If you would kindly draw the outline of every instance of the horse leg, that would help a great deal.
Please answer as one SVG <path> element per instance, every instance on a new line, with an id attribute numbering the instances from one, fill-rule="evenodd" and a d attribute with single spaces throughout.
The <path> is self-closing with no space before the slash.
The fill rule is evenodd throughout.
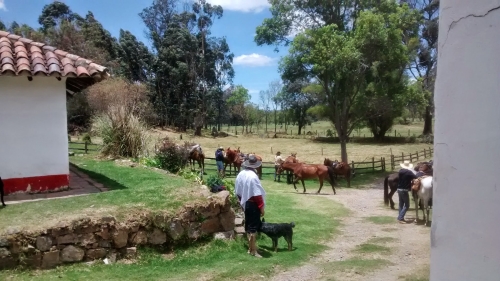
<path id="1" fill-rule="evenodd" d="M 414 192 L 412 192 L 413 197 L 415 205 L 416 217 L 414 222 L 417 223 L 418 223 L 418 214 L 419 206 L 418 202 L 419 198 L 418 193 Z"/>
<path id="2" fill-rule="evenodd" d="M 294 189 L 297 191 L 298 191 L 296 185 L 297 181 L 298 183 L 299 178 L 300 177 L 296 176 L 295 180 L 293 180 Z"/>
<path id="3" fill-rule="evenodd" d="M 320 176 L 319 178 L 320 186 L 318 192 L 317 190 L 317 194 L 319 194 L 323 186 L 323 180 Z"/>
<path id="4" fill-rule="evenodd" d="M 306 193 L 306 187 L 305 189 L 304 179 L 301 179 L 301 182 L 303 186 L 303 193 Z"/>
<path id="5" fill-rule="evenodd" d="M 429 220 L 430 211 L 429 206 L 429 201 L 428 199 L 424 201 L 424 213 L 425 221 L 425 225 L 428 226 Z M 425 213 L 426 211 L 426 215 Z"/>
<path id="6" fill-rule="evenodd" d="M 388 196 L 389 196 L 390 203 L 391 207 L 391 209 L 395 209 L 395 204 L 392 198 L 397 189 L 398 188 L 394 188 L 394 190 L 391 186 L 391 190 Z"/>
<path id="7" fill-rule="evenodd" d="M 334 186 L 334 182 L 333 182 L 329 179 L 327 179 L 330 184 L 331 184 L 334 194 L 335 195 L 336 195 L 336 191 Z"/>

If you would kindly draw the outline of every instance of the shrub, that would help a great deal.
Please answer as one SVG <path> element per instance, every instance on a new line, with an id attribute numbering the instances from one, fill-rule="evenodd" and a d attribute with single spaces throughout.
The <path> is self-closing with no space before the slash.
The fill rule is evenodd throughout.
<path id="1" fill-rule="evenodd" d="M 222 182 L 223 182 L 223 186 L 225 186 L 227 191 L 230 193 L 230 197 L 231 205 L 233 208 L 240 208 L 240 204 L 238 202 L 237 195 L 236 197 L 235 190 L 235 182 L 232 180 L 227 179 L 223 179 Z"/>
<path id="2" fill-rule="evenodd" d="M 86 143 L 92 143 L 91 137 L 89 133 L 85 133 L 82 138 L 82 141 Z"/>
<path id="3" fill-rule="evenodd" d="M 333 137 L 333 131 L 330 129 L 328 129 L 326 133 L 326 137 Z"/>
<path id="4" fill-rule="evenodd" d="M 188 159 L 188 152 L 186 148 L 182 146 L 176 144 L 167 137 L 161 141 L 160 145 L 157 145 L 156 158 L 158 161 L 160 168 L 167 170 L 172 173 L 177 173 L 186 166 Z"/>
<path id="5" fill-rule="evenodd" d="M 142 153 L 146 143 L 147 134 L 145 125 L 139 120 L 139 118 L 129 112 L 123 107 L 118 106 L 110 108 L 108 113 L 99 115 L 93 118 L 92 129 L 93 132 L 102 137 L 103 144 L 101 150 L 101 154 L 108 156 L 132 157 L 137 158 Z"/>

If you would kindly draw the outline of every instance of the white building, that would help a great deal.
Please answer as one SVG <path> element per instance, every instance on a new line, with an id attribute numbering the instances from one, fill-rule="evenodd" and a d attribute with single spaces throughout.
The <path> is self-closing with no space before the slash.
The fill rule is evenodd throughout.
<path id="1" fill-rule="evenodd" d="M 68 187 L 69 183 L 69 168 L 67 126 L 66 97 L 67 93 L 77 92 L 108 76 L 105 68 L 90 61 L 46 45 L 32 41 L 4 31 L 0 31 L 0 176 L 4 182 L 6 194 L 15 192 L 55 190 Z"/>
<path id="2" fill-rule="evenodd" d="M 435 124 L 435 142 L 434 205 L 431 233 L 431 281 L 500 281 L 500 70 L 500 0 L 440 0 L 438 60 L 437 77 L 435 88 L 436 119 Z"/>

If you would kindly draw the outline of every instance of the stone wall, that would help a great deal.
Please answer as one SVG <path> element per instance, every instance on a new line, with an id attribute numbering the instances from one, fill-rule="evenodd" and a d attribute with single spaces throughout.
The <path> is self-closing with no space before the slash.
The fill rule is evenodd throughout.
<path id="1" fill-rule="evenodd" d="M 112 262 L 122 258 L 132 258 L 136 253 L 136 246 L 143 245 L 155 247 L 168 247 L 192 242 L 204 237 L 215 236 L 215 238 L 230 238 L 234 237 L 235 213 L 231 208 L 228 191 L 223 191 L 212 196 L 207 202 L 184 207 L 177 215 L 170 216 L 165 213 L 147 213 L 134 218 L 118 222 L 115 217 L 109 216 L 96 219 L 82 219 L 34 233 L 23 232 L 11 233 L 0 236 L 0 269 L 14 268 L 18 266 L 23 266 L 31 268 L 51 268 L 61 264 L 100 259 L 107 259 Z"/>

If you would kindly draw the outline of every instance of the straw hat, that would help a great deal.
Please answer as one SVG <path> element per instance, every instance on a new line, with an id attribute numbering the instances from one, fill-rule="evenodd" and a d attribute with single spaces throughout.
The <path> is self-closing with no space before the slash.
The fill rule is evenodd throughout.
<path id="1" fill-rule="evenodd" d="M 217 149 L 222 150 L 223 150 L 225 149 L 221 146 Z"/>
<path id="2" fill-rule="evenodd" d="M 247 168 L 257 168 L 261 166 L 261 161 L 258 161 L 255 155 L 251 154 L 250 154 L 247 159 L 242 165 L 243 166 Z"/>
<path id="3" fill-rule="evenodd" d="M 407 160 L 405 160 L 404 163 L 400 163 L 400 166 L 405 169 L 413 169 L 414 165 Z"/>

